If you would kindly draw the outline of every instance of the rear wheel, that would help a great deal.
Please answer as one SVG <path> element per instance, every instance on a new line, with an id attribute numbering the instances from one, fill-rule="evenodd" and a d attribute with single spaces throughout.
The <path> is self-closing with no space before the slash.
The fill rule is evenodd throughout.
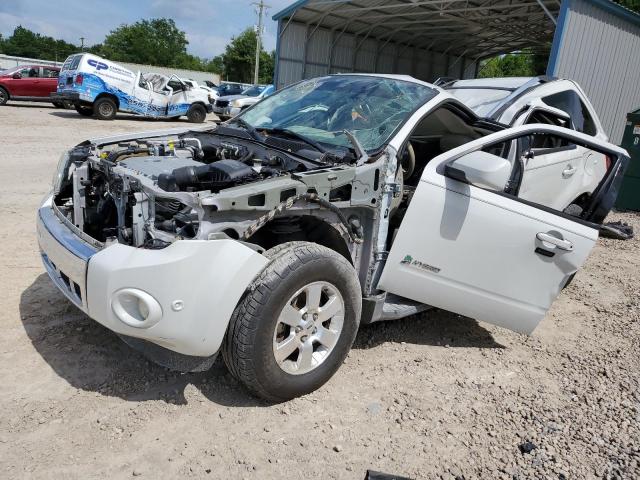
<path id="1" fill-rule="evenodd" d="M 341 365 L 349 351 L 357 333 L 361 311 L 361 291 L 355 270 L 343 256 L 323 246 L 306 242 L 294 242 L 283 248 L 277 247 L 264 255 L 272 260 L 250 287 L 234 311 L 223 347 L 223 357 L 231 373 L 256 395 L 270 401 L 284 401 L 312 392 L 329 380 Z"/>
<path id="2" fill-rule="evenodd" d="M 60 102 L 52 102 L 55 108 L 65 108 L 65 107 L 64 103 Z"/>
<path id="3" fill-rule="evenodd" d="M 189 122 L 194 123 L 201 123 L 205 121 L 206 117 L 206 111 L 205 107 L 199 104 L 193 104 L 189 109 L 186 115 Z"/>
<path id="4" fill-rule="evenodd" d="M 106 97 L 102 97 L 95 101 L 93 109 L 94 115 L 97 119 L 102 120 L 111 120 L 116 117 L 117 107 L 115 101 L 110 98 Z"/>
<path id="5" fill-rule="evenodd" d="M 91 107 L 77 105 L 76 104 L 75 109 L 80 115 L 89 117 L 93 115 L 93 108 Z"/>
<path id="6" fill-rule="evenodd" d="M 0 87 L 0 106 L 3 105 L 5 105 L 9 99 L 9 95 L 7 91 L 4 88 Z"/>

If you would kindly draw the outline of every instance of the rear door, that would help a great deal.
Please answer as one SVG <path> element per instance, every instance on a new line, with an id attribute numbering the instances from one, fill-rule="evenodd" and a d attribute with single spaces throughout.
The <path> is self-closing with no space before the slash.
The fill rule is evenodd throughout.
<path id="1" fill-rule="evenodd" d="M 426 167 L 393 243 L 378 286 L 382 290 L 463 315 L 529 334 L 538 324 L 565 284 L 584 262 L 598 238 L 598 226 L 589 219 L 601 221 L 610 207 L 627 158 L 623 150 L 582 134 L 558 127 L 542 125 L 528 125 L 498 132 L 452 150 L 433 159 Z M 534 136 L 554 136 L 610 155 L 616 160 L 593 198 L 593 203 L 585 211 L 585 218 L 573 217 L 549 206 L 534 203 L 507 193 L 501 188 L 492 189 L 464 181 L 464 175 L 453 178 L 446 166 L 461 158 L 487 157 L 488 152 L 509 151 L 498 146 Z"/>
<path id="2" fill-rule="evenodd" d="M 540 139 L 544 138 L 544 142 L 538 141 L 528 145 L 519 145 L 522 150 L 528 149 L 528 154 L 524 161 L 524 176 L 520 190 L 520 197 L 535 202 L 563 210 L 582 196 L 593 192 L 606 173 L 607 156 L 561 138 L 543 137 L 536 137 Z M 542 101 L 538 101 L 527 114 L 521 116 L 515 121 L 514 126 L 526 124 L 540 123 L 566 127 L 576 131 L 574 123 L 568 114 L 561 110 L 545 105 Z M 539 188 L 542 184 L 547 188 Z"/>
<path id="3" fill-rule="evenodd" d="M 60 71 L 56 68 L 44 66 L 40 68 L 40 82 L 38 86 L 38 97 L 48 97 L 52 93 L 56 92 L 59 72 Z"/>

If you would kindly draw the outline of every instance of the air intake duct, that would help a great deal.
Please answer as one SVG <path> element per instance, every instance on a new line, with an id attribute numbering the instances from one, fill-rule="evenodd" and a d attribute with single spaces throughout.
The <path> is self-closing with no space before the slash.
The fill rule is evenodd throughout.
<path id="1" fill-rule="evenodd" d="M 209 190 L 216 192 L 243 182 L 256 176 L 252 168 L 241 162 L 234 160 L 222 160 L 207 165 L 197 166 L 188 166 L 175 169 L 169 174 L 160 174 L 158 178 L 158 186 L 162 189 L 169 192 L 182 191 L 196 191 Z"/>

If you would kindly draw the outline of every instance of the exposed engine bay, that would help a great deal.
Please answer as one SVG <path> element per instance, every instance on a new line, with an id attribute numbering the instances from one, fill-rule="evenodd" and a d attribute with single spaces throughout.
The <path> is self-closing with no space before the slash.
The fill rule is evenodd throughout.
<path id="1" fill-rule="evenodd" d="M 356 168 L 356 156 L 352 150 L 321 152 L 293 139 L 273 136 L 262 142 L 255 141 L 244 131 L 225 126 L 205 131 L 188 131 L 176 135 L 120 141 L 116 143 L 84 142 L 69 152 L 54 199 L 57 211 L 86 240 L 99 247 L 115 242 L 135 247 L 153 249 L 163 248 L 180 239 L 197 239 L 234 238 L 268 248 L 273 244 L 295 238 L 298 232 L 313 230 L 321 222 L 334 229 L 330 234 L 318 228 L 318 235 L 342 237 L 351 246 L 361 243 L 365 226 L 371 225 L 383 195 L 383 169 L 389 157 L 385 151 Z"/>

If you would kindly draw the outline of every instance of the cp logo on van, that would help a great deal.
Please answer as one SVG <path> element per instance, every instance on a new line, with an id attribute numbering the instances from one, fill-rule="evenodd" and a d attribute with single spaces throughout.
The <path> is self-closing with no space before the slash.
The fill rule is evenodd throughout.
<path id="1" fill-rule="evenodd" d="M 104 63 L 93 59 L 89 59 L 87 63 L 91 66 L 95 67 L 98 70 L 108 69 L 108 65 L 107 65 Z"/>

